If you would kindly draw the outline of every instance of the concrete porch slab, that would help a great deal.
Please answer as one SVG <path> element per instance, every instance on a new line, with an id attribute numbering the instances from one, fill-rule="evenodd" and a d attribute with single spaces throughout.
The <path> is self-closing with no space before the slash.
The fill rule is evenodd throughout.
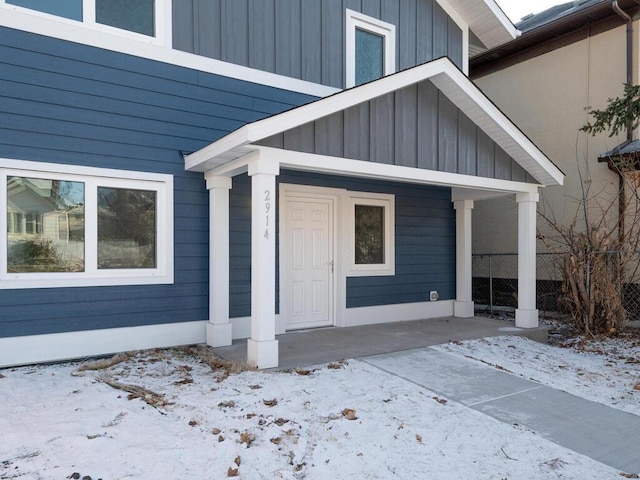
<path id="1" fill-rule="evenodd" d="M 504 321 L 484 317 L 462 318 L 446 317 L 406 322 L 396 322 L 363 326 L 341 328 L 337 327 L 291 332 L 275 337 L 279 342 L 280 359 L 278 368 L 283 369 L 309 366 L 347 359 L 407 350 L 450 342 L 504 335 L 519 335 L 543 342 L 547 341 L 547 328 L 522 329 Z M 245 362 L 247 358 L 247 340 L 235 340 L 231 346 L 213 348 L 214 353 L 224 359 L 240 362 Z"/>

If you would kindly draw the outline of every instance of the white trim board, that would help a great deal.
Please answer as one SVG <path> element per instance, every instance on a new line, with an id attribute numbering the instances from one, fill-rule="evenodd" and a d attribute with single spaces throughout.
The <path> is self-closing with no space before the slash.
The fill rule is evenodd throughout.
<path id="1" fill-rule="evenodd" d="M 509 155 L 544 186 L 562 185 L 565 175 L 469 80 L 448 58 L 442 58 L 333 95 L 271 117 L 245 125 L 215 142 L 185 157 L 185 168 L 190 171 L 205 172 L 228 163 L 250 152 L 248 145 L 387 94 L 429 79 L 466 115 Z"/>
<path id="2" fill-rule="evenodd" d="M 344 311 L 344 327 L 348 327 L 366 325 L 388 323 L 446 317 L 450 317 L 454 315 L 454 300 L 445 300 L 433 302 L 421 302 L 367 307 L 349 308 Z"/>
<path id="3" fill-rule="evenodd" d="M 33 33 L 81 44 L 183 67 L 190 68 L 200 71 L 314 96 L 321 97 L 333 94 L 340 89 L 267 72 L 172 49 L 170 42 L 164 41 L 160 43 L 155 39 L 141 35 L 114 34 L 112 29 L 98 29 L 84 23 L 69 20 L 65 22 L 63 18 L 36 12 L 8 8 L 4 3 L 0 3 L 0 26 Z M 165 23 L 165 37 L 170 38 L 171 21 Z"/>
<path id="4" fill-rule="evenodd" d="M 68 360 L 127 351 L 154 348 L 162 348 L 183 345 L 206 343 L 206 321 L 191 322 L 108 329 L 14 337 L 0 338 L 0 367 L 6 367 L 36 363 Z"/>
<path id="5" fill-rule="evenodd" d="M 333 328 L 339 328 L 397 322 L 449 317 L 454 316 L 454 300 L 444 300 L 433 302 L 422 302 L 343 309 L 342 316 L 344 317 L 342 322 Z M 232 339 L 248 339 L 251 334 L 250 327 L 251 317 L 239 317 L 230 319 L 233 330 Z M 276 315 L 277 328 L 276 335 L 280 335 L 286 333 L 284 322 Z"/>

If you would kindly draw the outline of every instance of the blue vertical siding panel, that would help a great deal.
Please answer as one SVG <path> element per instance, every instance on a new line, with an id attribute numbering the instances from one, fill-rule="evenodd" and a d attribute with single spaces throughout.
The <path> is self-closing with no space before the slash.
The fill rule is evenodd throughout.
<path id="1" fill-rule="evenodd" d="M 393 164 L 395 150 L 394 146 L 395 132 L 394 116 L 395 112 L 395 97 L 391 93 L 374 99 L 369 102 L 370 106 L 369 130 L 370 132 L 370 160 L 377 163 Z"/>
<path id="2" fill-rule="evenodd" d="M 261 0 L 249 0 L 248 6 L 249 40 L 249 67 L 271 72 L 276 71 L 276 51 L 282 47 L 279 43 L 279 29 L 275 28 L 276 22 L 276 10 L 274 2 Z"/>
<path id="3" fill-rule="evenodd" d="M 315 122 L 315 153 L 321 155 L 325 155 L 337 157 L 343 157 L 344 153 L 344 144 L 343 140 L 344 128 L 344 119 L 343 112 L 339 112 L 326 117 L 322 118 Z"/>
<path id="4" fill-rule="evenodd" d="M 276 51 L 277 51 L 275 72 L 279 74 L 295 78 L 301 78 L 302 73 L 301 68 L 302 59 L 301 56 L 302 34 L 301 29 L 301 6 L 299 0 L 278 0 L 276 3 L 276 13 L 275 17 L 276 21 Z"/>
<path id="5" fill-rule="evenodd" d="M 461 69 L 463 69 L 463 54 L 462 35 L 462 31 L 454 21 L 450 18 L 448 18 L 448 22 L 447 43 L 448 43 L 447 50 L 448 57 Z"/>
<path id="6" fill-rule="evenodd" d="M 457 108 L 447 97 L 440 93 L 439 98 L 439 170 L 449 172 L 456 173 L 458 166 L 458 154 L 457 150 L 458 134 L 458 118 L 459 112 Z"/>
<path id="7" fill-rule="evenodd" d="M 344 44 L 345 14 L 342 10 L 342 0 L 316 0 L 321 2 L 322 6 L 321 16 L 320 20 L 322 25 L 322 69 L 320 83 L 326 85 L 340 88 L 344 86 Z"/>
<path id="8" fill-rule="evenodd" d="M 414 85 L 399 91 L 395 94 L 395 155 L 395 164 L 417 168 L 418 134 L 418 86 Z"/>
<path id="9" fill-rule="evenodd" d="M 322 4 L 319 0 L 302 1 L 301 10 L 301 29 L 302 33 L 301 48 L 301 79 L 303 80 L 320 83 L 322 76 L 322 23 L 317 20 L 321 18 Z"/>
<path id="10" fill-rule="evenodd" d="M 362 13 L 370 16 L 376 18 L 380 18 L 381 14 L 381 0 L 362 0 Z"/>
<path id="11" fill-rule="evenodd" d="M 173 0 L 172 5 L 172 42 L 173 48 L 184 51 L 195 52 L 194 43 L 195 34 L 194 29 L 194 0 Z"/>
<path id="12" fill-rule="evenodd" d="M 446 56 L 448 52 L 448 45 L 449 41 L 448 36 L 448 16 L 444 10 L 437 1 L 433 1 L 433 8 L 432 26 L 433 30 L 433 58 L 438 58 Z"/>
<path id="13" fill-rule="evenodd" d="M 368 125 L 370 121 L 369 114 L 369 102 L 352 107 L 344 111 L 344 153 L 346 158 L 363 160 L 370 158 L 370 137 L 368 129 L 360 127 L 363 125 Z"/>
<path id="14" fill-rule="evenodd" d="M 0 157 L 65 164 L 172 174 L 174 179 L 174 284 L 6 290 L 0 290 L 0 333 L 2 337 L 206 320 L 208 316 L 208 196 L 202 174 L 185 172 L 182 154 L 201 148 L 246 123 L 309 101 L 312 97 L 53 39 L 0 27 Z M 240 251 L 240 261 L 249 262 L 249 256 Z M 247 290 L 245 279 L 236 279 L 243 287 Z M 243 225 L 241 221 L 232 223 L 236 228 Z"/>
<path id="15" fill-rule="evenodd" d="M 439 163 L 438 159 L 439 131 L 438 113 L 439 91 L 432 82 L 429 81 L 418 84 L 418 147 L 417 160 L 419 168 L 434 170 L 438 170 Z"/>
<path id="16" fill-rule="evenodd" d="M 249 43 L 248 0 L 221 0 L 221 18 L 222 22 L 221 29 L 221 59 L 228 62 L 243 65 L 248 65 L 249 55 Z"/>
<path id="17" fill-rule="evenodd" d="M 418 0 L 417 5 L 417 10 L 416 21 L 417 25 L 416 30 L 417 40 L 416 49 L 417 59 L 416 57 L 417 64 L 422 64 L 434 58 L 433 53 L 433 6 L 434 0 Z"/>
<path id="18" fill-rule="evenodd" d="M 403 0 L 400 4 L 400 24 L 402 27 L 397 33 L 398 38 L 399 58 L 398 57 L 399 70 L 403 70 L 411 67 L 417 65 L 417 0 Z"/>
<path id="19" fill-rule="evenodd" d="M 222 54 L 222 41 L 223 29 L 218 27 L 219 20 L 222 16 L 221 0 L 194 0 L 194 44 L 197 54 L 204 56 L 216 58 L 220 58 Z M 214 24 L 217 27 L 213 28 Z"/>

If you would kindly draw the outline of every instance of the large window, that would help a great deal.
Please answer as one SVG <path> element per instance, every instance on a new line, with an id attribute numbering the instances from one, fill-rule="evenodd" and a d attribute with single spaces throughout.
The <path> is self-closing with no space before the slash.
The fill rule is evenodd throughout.
<path id="1" fill-rule="evenodd" d="M 350 194 L 351 226 L 351 250 L 351 262 L 349 276 L 395 275 L 395 250 L 394 246 L 395 232 L 394 195 L 378 194 L 354 194 Z"/>
<path id="2" fill-rule="evenodd" d="M 15 6 L 93 25 L 103 25 L 125 31 L 152 37 L 156 37 L 156 22 L 158 15 L 158 10 L 161 0 L 0 0 L 9 6 Z"/>
<path id="3" fill-rule="evenodd" d="M 395 72 L 395 26 L 382 21 L 351 10 L 346 10 L 346 86 L 351 87 L 372 81 Z"/>
<path id="4" fill-rule="evenodd" d="M 2 160 L 1 166 L 10 165 L 23 168 L 0 168 L 1 215 L 5 217 L 6 230 L 0 243 L 0 288 L 14 288 L 151 283 L 171 283 L 173 264 L 172 229 L 172 176 L 85 168 L 58 167 L 28 162 Z"/>

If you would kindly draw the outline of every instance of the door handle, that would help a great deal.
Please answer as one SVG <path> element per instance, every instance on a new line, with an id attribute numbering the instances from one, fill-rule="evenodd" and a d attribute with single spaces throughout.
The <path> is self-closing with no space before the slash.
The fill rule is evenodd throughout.
<path id="1" fill-rule="evenodd" d="M 331 272 L 332 273 L 334 273 L 334 266 L 335 262 L 333 261 L 329 261 L 328 264 L 329 268 L 330 266 Z"/>

